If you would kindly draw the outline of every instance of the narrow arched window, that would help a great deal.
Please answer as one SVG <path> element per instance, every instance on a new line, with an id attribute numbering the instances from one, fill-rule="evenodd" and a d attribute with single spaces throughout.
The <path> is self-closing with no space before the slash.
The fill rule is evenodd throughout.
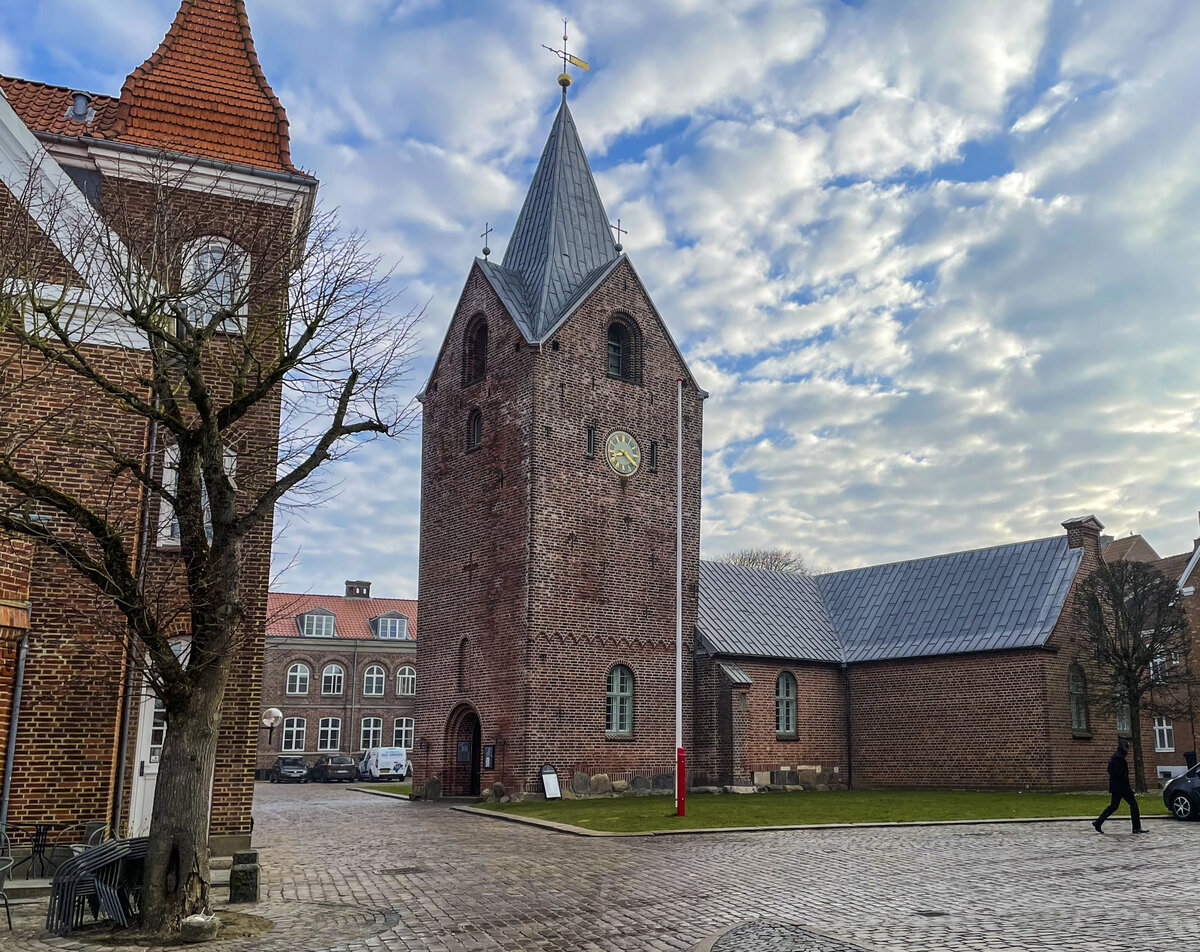
<path id="1" fill-rule="evenodd" d="M 364 683 L 363 692 L 365 696 L 382 696 L 385 692 L 385 685 L 386 677 L 384 669 L 378 665 L 371 665 L 366 670 L 364 674 Z"/>
<path id="2" fill-rule="evenodd" d="M 795 737 L 797 732 L 796 715 L 797 687 L 795 677 L 789 672 L 784 671 L 779 674 L 776 681 L 776 732 L 778 736 L 787 737 Z"/>
<path id="3" fill-rule="evenodd" d="M 463 365 L 463 384 L 468 385 L 482 379 L 486 373 L 488 349 L 488 327 L 485 316 L 477 314 L 472 319 L 467 329 L 464 340 Z"/>
<path id="4" fill-rule="evenodd" d="M 1082 668 L 1078 663 L 1073 663 L 1069 670 L 1068 681 L 1072 731 L 1085 732 L 1090 730 L 1086 678 Z"/>
<path id="5" fill-rule="evenodd" d="M 322 676 L 322 695 L 339 695 L 343 694 L 344 676 L 344 670 L 340 665 L 330 664 L 323 669 Z"/>
<path id="6" fill-rule="evenodd" d="M 475 409 L 468 415 L 467 434 L 467 449 L 471 450 L 477 449 L 482 445 L 483 427 L 483 418 L 480 410 Z"/>
<path id="7" fill-rule="evenodd" d="M 606 734 L 628 736 L 632 734 L 633 696 L 634 681 L 631 670 L 623 665 L 617 665 L 608 672 L 606 691 Z"/>
<path id="8" fill-rule="evenodd" d="M 401 696 L 412 696 L 416 694 L 416 673 L 414 668 L 410 666 L 405 666 L 400 668 L 397 674 L 397 694 Z"/>
<path id="9" fill-rule="evenodd" d="M 309 691 L 310 675 L 309 667 L 302 663 L 296 663 L 288 668 L 286 680 L 286 695 L 307 695 Z"/>
<path id="10" fill-rule="evenodd" d="M 609 376 L 638 384 L 642 384 L 642 338 L 637 323 L 626 314 L 617 314 L 610 322 L 607 332 L 607 372 Z"/>

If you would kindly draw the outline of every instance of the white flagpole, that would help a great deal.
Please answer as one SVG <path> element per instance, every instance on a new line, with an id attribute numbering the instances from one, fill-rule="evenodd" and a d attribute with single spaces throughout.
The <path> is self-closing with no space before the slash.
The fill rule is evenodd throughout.
<path id="1" fill-rule="evenodd" d="M 683 621 L 682 617 L 683 529 L 683 414 L 682 410 L 683 392 L 683 378 L 677 380 L 677 537 L 676 565 L 677 575 L 676 608 L 676 772 L 677 816 L 685 816 L 686 782 L 686 764 L 683 737 L 682 672 L 682 635 Z"/>

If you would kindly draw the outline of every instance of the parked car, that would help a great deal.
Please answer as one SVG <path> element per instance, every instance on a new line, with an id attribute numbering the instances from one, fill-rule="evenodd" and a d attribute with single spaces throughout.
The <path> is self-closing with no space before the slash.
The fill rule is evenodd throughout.
<path id="1" fill-rule="evenodd" d="M 319 757 L 309 770 L 309 776 L 313 781 L 320 782 L 342 781 L 351 782 L 359 778 L 354 762 L 351 757 L 344 755 L 325 754 Z"/>
<path id="2" fill-rule="evenodd" d="M 393 779 L 403 779 L 411 777 L 411 764 L 408 760 L 405 747 L 378 747 L 369 749 L 362 754 L 358 766 L 359 777 L 364 780 Z"/>
<path id="3" fill-rule="evenodd" d="M 269 771 L 269 779 L 271 783 L 292 782 L 308 783 L 309 771 L 302 757 L 290 756 L 281 756 L 276 758 Z"/>
<path id="4" fill-rule="evenodd" d="M 1184 774 L 1173 779 L 1167 783 L 1163 790 L 1164 801 L 1167 807 L 1176 818 L 1183 820 L 1195 819 L 1200 813 L 1200 764 L 1197 764 Z"/>

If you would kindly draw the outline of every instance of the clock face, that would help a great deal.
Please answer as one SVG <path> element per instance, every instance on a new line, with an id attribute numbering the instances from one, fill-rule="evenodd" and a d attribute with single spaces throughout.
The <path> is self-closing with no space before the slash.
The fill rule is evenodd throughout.
<path id="1" fill-rule="evenodd" d="M 629 476 L 636 472 L 640 464 L 640 449 L 634 437 L 625 431 L 616 430 L 609 435 L 606 444 L 606 456 L 609 464 L 614 471 L 623 476 Z"/>

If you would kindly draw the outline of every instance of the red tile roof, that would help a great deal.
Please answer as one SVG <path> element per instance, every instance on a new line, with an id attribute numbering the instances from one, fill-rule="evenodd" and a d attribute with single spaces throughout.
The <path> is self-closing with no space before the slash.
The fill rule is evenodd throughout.
<path id="1" fill-rule="evenodd" d="M 1169 579 L 1178 582 L 1192 556 L 1192 551 L 1180 554 L 1162 558 L 1152 563 L 1160 572 Z"/>
<path id="2" fill-rule="evenodd" d="M 0 86 L 17 115 L 27 127 L 35 131 L 75 137 L 108 138 L 116 121 L 118 101 L 111 96 L 94 95 L 90 104 L 96 114 L 91 122 L 82 124 L 67 117 L 67 112 L 73 103 L 73 90 L 69 87 L 57 86 L 0 75 Z"/>
<path id="3" fill-rule="evenodd" d="M 269 636 L 301 636 L 296 620 L 297 616 L 319 608 L 335 614 L 335 633 L 338 638 L 376 639 L 376 635 L 369 624 L 370 620 L 392 612 L 400 612 L 408 618 L 408 632 L 411 639 L 416 639 L 417 601 L 412 599 L 380 598 L 346 598 L 340 595 L 323 595 L 271 592 L 268 596 L 268 619 L 265 632 Z"/>
<path id="4" fill-rule="evenodd" d="M 1102 550 L 1102 558 L 1107 563 L 1125 560 L 1129 561 L 1148 562 L 1157 560 L 1161 557 L 1141 535 L 1134 534 L 1110 541 Z"/>
<path id="5" fill-rule="evenodd" d="M 257 59 L 243 0 L 184 0 L 158 49 L 126 78 L 119 98 L 96 96 L 91 102 L 97 116 L 84 126 L 65 117 L 71 98 L 71 89 L 0 76 L 0 83 L 19 117 L 34 131 L 69 136 L 106 139 L 283 172 L 299 173 L 291 161 L 288 123 L 284 109 L 268 83 Z"/>

